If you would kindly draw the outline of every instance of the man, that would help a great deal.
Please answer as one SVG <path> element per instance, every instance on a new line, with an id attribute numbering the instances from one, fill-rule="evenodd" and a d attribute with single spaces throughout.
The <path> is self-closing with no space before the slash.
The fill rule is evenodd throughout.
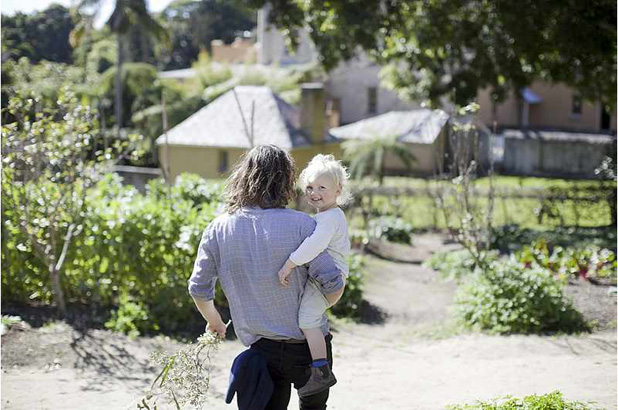
<path id="1" fill-rule="evenodd" d="M 290 277 L 289 286 L 280 286 L 277 272 L 291 254 L 314 230 L 315 221 L 306 214 L 285 208 L 294 193 L 294 165 L 290 155 L 272 144 L 254 147 L 241 161 L 228 181 L 226 194 L 228 212 L 215 219 L 204 231 L 189 284 L 189 291 L 201 313 L 207 322 L 207 329 L 225 337 L 226 327 L 214 306 L 215 283 L 218 278 L 229 303 L 235 332 L 243 344 L 259 351 L 267 360 L 269 373 L 274 383 L 274 390 L 266 410 L 287 410 L 292 382 L 297 390 L 308 381 L 311 359 L 309 348 L 298 325 L 298 312 L 303 289 L 309 275 L 321 284 L 321 290 L 331 305 L 337 302 L 343 292 L 344 285 L 342 275 L 329 255 L 325 251 L 305 266 L 298 266 Z M 325 409 L 330 390 L 326 390 L 300 399 L 300 410 Z M 327 344 L 328 361 L 332 369 L 332 349 L 328 321 L 324 315 L 321 328 Z"/>

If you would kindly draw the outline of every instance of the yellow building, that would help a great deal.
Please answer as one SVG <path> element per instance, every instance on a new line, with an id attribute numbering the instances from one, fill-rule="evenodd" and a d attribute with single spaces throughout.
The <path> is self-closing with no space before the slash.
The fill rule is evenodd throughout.
<path id="1" fill-rule="evenodd" d="M 419 110 L 388 113 L 341 127 L 327 129 L 337 113 L 327 114 L 326 96 L 322 84 L 303 84 L 299 108 L 289 105 L 267 87 L 249 86 L 237 86 L 194 114 L 157 139 L 161 167 L 172 181 L 183 172 L 198 174 L 206 179 L 218 179 L 226 176 L 241 156 L 254 145 L 273 144 L 291 152 L 299 171 L 318 153 L 331 154 L 340 159 L 342 155 L 341 142 L 350 139 L 397 135 L 400 140 L 410 145 L 418 161 L 415 165 L 415 174 L 431 174 L 435 172 L 437 157 L 442 156 L 445 148 L 444 126 L 449 118 L 443 111 Z M 386 158 L 386 170 L 397 173 L 403 171 L 403 164 L 399 164 L 397 158 Z"/>
<path id="2" fill-rule="evenodd" d="M 326 131 L 326 116 L 322 110 L 314 110 L 312 106 L 321 106 L 324 96 L 321 86 L 306 85 L 303 89 L 301 105 L 306 115 L 301 116 L 299 110 L 284 101 L 267 87 L 249 86 L 239 86 L 223 95 L 188 118 L 157 139 L 161 166 L 165 172 L 169 170 L 170 179 L 174 180 L 180 174 L 185 172 L 198 174 L 206 179 L 215 179 L 225 177 L 243 154 L 253 146 L 264 144 L 273 144 L 289 151 L 296 161 L 297 168 L 302 169 L 316 153 L 330 153 L 340 158 L 341 154 L 338 142 L 328 138 Z"/>

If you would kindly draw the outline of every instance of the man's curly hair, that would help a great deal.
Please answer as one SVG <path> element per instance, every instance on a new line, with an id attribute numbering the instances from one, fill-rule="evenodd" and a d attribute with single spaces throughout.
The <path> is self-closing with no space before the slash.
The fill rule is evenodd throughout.
<path id="1" fill-rule="evenodd" d="M 295 177 L 294 162 L 291 156 L 279 147 L 270 144 L 257 146 L 250 150 L 238 164 L 228 179 L 225 194 L 228 214 L 247 206 L 258 206 L 263 209 L 274 208 L 285 208 L 294 194 Z"/>

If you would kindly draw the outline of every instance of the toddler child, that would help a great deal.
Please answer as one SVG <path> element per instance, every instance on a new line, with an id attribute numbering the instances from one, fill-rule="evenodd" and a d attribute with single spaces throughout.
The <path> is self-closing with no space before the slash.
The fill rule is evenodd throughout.
<path id="1" fill-rule="evenodd" d="M 347 260 L 350 249 L 346 216 L 338 206 L 345 204 L 350 198 L 349 189 L 346 183 L 348 177 L 345 167 L 331 155 L 317 154 L 300 174 L 300 184 L 306 194 L 309 204 L 316 209 L 315 219 L 317 223 L 314 231 L 292 254 L 278 273 L 281 284 L 285 286 L 289 284 L 288 276 L 296 266 L 306 264 L 326 249 L 344 276 L 344 282 L 349 273 L 349 269 Z M 299 396 L 304 397 L 312 395 L 327 389 L 337 383 L 327 360 L 326 342 L 320 328 L 323 314 L 331 305 L 320 291 L 319 284 L 309 277 L 303 294 L 299 311 L 299 325 L 307 340 L 312 357 L 311 376 L 307 384 L 299 389 Z"/>

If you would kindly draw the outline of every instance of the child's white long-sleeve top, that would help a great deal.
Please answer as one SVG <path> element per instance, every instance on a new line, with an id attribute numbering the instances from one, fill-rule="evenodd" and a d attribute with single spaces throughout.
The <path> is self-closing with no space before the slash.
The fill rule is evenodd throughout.
<path id="1" fill-rule="evenodd" d="M 297 265 L 303 265 L 311 261 L 319 254 L 326 249 L 329 254 L 334 260 L 336 265 L 346 277 L 349 275 L 349 268 L 347 259 L 350 251 L 350 245 L 347 221 L 344 212 L 338 207 L 317 213 L 314 217 L 317 223 L 314 232 L 302 242 L 302 243 L 290 256 L 291 261 Z"/>

